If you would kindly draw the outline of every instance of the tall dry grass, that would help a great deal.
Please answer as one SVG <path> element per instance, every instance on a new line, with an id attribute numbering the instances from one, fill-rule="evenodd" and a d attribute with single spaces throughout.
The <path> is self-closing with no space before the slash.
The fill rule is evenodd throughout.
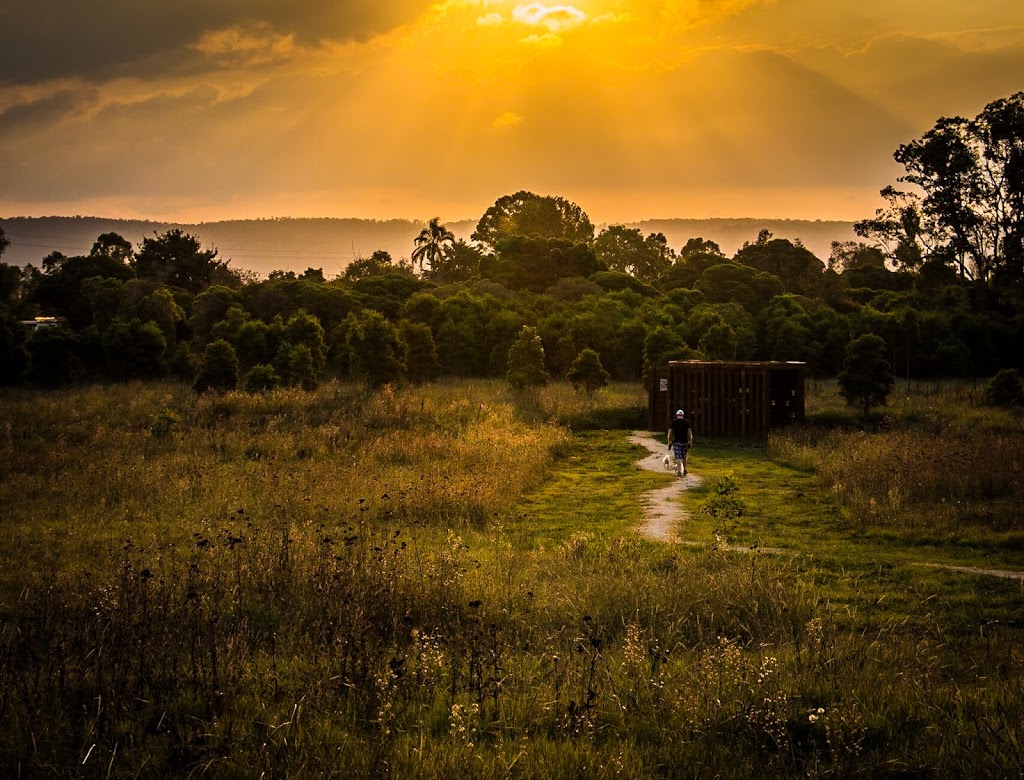
<path id="1" fill-rule="evenodd" d="M 775 460 L 819 473 L 822 483 L 842 499 L 853 522 L 865 527 L 875 525 L 900 530 L 962 533 L 973 529 L 1002 533 L 1024 540 L 1024 424 L 1018 414 L 982 406 L 983 391 L 972 385 L 927 383 L 906 387 L 901 384 L 881 424 L 866 431 L 853 428 L 833 429 L 816 425 L 783 431 L 769 438 L 769 453 Z M 832 384 L 815 385 L 808 407 L 831 420 L 838 414 Z"/>
<path id="2" fill-rule="evenodd" d="M 37 560 L 41 570 L 58 569 L 128 538 L 143 546 L 160 541 L 186 542 L 192 532 L 211 534 L 234 525 L 238 512 L 263 521 L 284 517 L 298 527 L 355 512 L 397 522 L 480 527 L 537 482 L 568 444 L 570 434 L 555 422 L 526 423 L 499 383 L 474 383 L 453 390 L 441 384 L 418 392 L 387 390 L 368 397 L 355 387 L 329 383 L 313 393 L 284 389 L 261 395 L 237 393 L 196 397 L 187 389 L 169 384 L 80 388 L 49 393 L 7 390 L 0 413 L 0 498 L 12 544 L 0 553 L 0 561 Z"/>

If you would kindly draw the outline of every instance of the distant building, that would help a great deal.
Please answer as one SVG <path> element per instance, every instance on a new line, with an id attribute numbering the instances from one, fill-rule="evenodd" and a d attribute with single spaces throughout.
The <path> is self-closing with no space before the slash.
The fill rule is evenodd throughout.
<path id="1" fill-rule="evenodd" d="M 701 435 L 764 438 L 770 430 L 803 420 L 805 411 L 804 386 L 804 363 L 781 362 L 671 361 L 668 365 L 654 369 L 650 376 L 648 422 L 651 431 L 665 431 L 677 408 L 684 410 L 696 433 Z"/>
<path id="2" fill-rule="evenodd" d="M 22 326 L 33 332 L 41 328 L 54 327 L 65 323 L 65 318 L 61 317 L 36 317 L 33 319 L 20 321 Z"/>

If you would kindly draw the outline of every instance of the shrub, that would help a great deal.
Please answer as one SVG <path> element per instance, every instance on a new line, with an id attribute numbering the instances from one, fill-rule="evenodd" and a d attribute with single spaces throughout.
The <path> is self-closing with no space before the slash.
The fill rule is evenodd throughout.
<path id="1" fill-rule="evenodd" d="M 568 373 L 567 377 L 576 389 L 583 388 L 588 395 L 592 395 L 595 390 L 607 386 L 609 379 L 609 374 L 604 368 L 597 352 L 590 348 L 585 348 L 578 355 Z"/>
<path id="2" fill-rule="evenodd" d="M 399 334 L 407 349 L 406 365 L 409 380 L 415 384 L 421 384 L 434 379 L 439 375 L 440 371 L 436 347 L 430 327 L 426 324 L 404 320 L 399 327 Z"/>
<path id="3" fill-rule="evenodd" d="M 985 403 L 992 406 L 1015 406 L 1024 404 L 1024 387 L 1019 372 L 1013 368 L 1000 370 L 987 384 L 985 388 Z"/>
<path id="4" fill-rule="evenodd" d="M 181 420 L 180 416 L 170 409 L 165 407 L 156 416 L 150 426 L 150 432 L 153 437 L 159 438 L 163 438 L 167 436 L 180 424 Z"/>
<path id="5" fill-rule="evenodd" d="M 510 349 L 508 358 L 507 381 L 512 388 L 520 390 L 530 387 L 538 387 L 546 385 L 548 381 L 548 376 L 544 368 L 544 349 L 540 338 L 535 328 L 528 326 L 523 326 L 519 336 Z"/>
<path id="6" fill-rule="evenodd" d="M 307 344 L 296 344 L 291 350 L 289 357 L 289 368 L 288 373 L 289 381 L 292 386 L 300 386 L 305 390 L 313 390 L 319 385 L 318 374 L 315 364 L 313 352 Z"/>
<path id="7" fill-rule="evenodd" d="M 394 325 L 377 311 L 368 310 L 358 315 L 348 315 L 347 322 L 346 344 L 349 355 L 349 366 L 353 377 L 362 380 L 371 388 L 380 388 L 387 384 L 399 382 L 404 377 L 406 366 L 406 349 Z"/>
<path id="8" fill-rule="evenodd" d="M 206 346 L 198 376 L 193 386 L 199 393 L 208 390 L 223 391 L 235 389 L 238 385 L 239 371 L 237 356 L 232 346 L 226 340 L 219 340 L 211 343 Z"/>
<path id="9" fill-rule="evenodd" d="M 257 364 L 247 373 L 243 381 L 243 389 L 248 392 L 261 392 L 277 388 L 281 383 L 281 379 L 274 369 L 272 365 L 266 364 Z"/>
<path id="10" fill-rule="evenodd" d="M 849 405 L 862 407 L 865 418 L 869 414 L 871 406 L 885 405 L 895 382 L 891 367 L 886 357 L 886 345 L 882 338 L 873 334 L 865 334 L 851 341 L 847 348 L 843 371 L 838 378 L 841 395 Z"/>

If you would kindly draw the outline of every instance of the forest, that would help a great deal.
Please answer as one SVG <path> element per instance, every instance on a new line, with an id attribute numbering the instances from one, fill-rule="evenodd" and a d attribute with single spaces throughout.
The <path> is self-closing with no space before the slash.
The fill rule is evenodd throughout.
<path id="1" fill-rule="evenodd" d="M 272 272 L 265 278 L 233 267 L 194 236 L 177 228 L 145 238 L 137 248 L 115 232 L 99 235 L 88 255 L 67 257 L 56 251 L 24 269 L 0 263 L 0 383 L 48 385 L 175 376 L 203 388 L 260 390 L 278 386 L 314 387 L 328 377 L 355 378 L 372 386 L 446 376 L 505 377 L 509 350 L 527 325 L 542 341 L 546 373 L 564 378 L 582 351 L 593 350 L 612 379 L 638 380 L 649 366 L 673 359 L 805 361 L 814 377 L 840 373 L 850 342 L 866 333 L 881 337 L 893 375 L 908 378 L 979 377 L 1022 366 L 1024 196 L 1024 92 L 991 102 L 975 119 L 942 118 L 923 136 L 899 147 L 894 156 L 906 174 L 882 191 L 885 206 L 854 226 L 861 241 L 836 242 L 824 261 L 802 245 L 762 230 L 729 258 L 713 241 L 695 238 L 675 248 L 660 234 L 613 224 L 597 233 L 587 213 L 564 197 L 520 191 L 500 198 L 481 216 L 470 241 L 459 239 L 436 218 L 414 239 L 409 263 L 381 250 L 356 260 L 331 279 L 320 269 Z"/>

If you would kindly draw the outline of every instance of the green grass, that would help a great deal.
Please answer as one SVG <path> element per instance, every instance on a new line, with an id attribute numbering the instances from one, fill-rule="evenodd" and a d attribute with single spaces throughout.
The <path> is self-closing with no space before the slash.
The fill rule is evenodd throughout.
<path id="1" fill-rule="evenodd" d="M 1012 549 L 981 549 L 953 540 L 911 543 L 891 532 L 867 532 L 848 523 L 839 497 L 824 489 L 816 474 L 770 461 L 762 447 L 719 441 L 703 443 L 691 458 L 691 470 L 703 479 L 702 486 L 687 493 L 682 502 L 691 517 L 680 527 L 680 539 L 704 545 L 713 544 L 716 534 L 726 543 L 789 557 L 830 602 L 871 614 L 873 619 L 928 615 L 963 630 L 1024 613 L 1024 595 L 1019 581 L 957 572 L 941 567 L 950 566 L 1021 571 L 1024 567 Z M 738 484 L 737 496 L 743 505 L 741 516 L 721 519 L 702 511 L 714 494 L 714 485 L 725 476 Z"/>
<path id="2" fill-rule="evenodd" d="M 515 512 L 504 523 L 506 531 L 526 548 L 562 543 L 573 533 L 589 534 L 599 539 L 631 534 L 640 522 L 642 515 L 641 494 L 664 484 L 668 477 L 639 470 L 634 464 L 647 454 L 643 448 L 630 444 L 622 430 L 612 431 L 586 431 L 575 436 L 567 457 L 561 461 L 543 484 L 520 501 Z"/>

